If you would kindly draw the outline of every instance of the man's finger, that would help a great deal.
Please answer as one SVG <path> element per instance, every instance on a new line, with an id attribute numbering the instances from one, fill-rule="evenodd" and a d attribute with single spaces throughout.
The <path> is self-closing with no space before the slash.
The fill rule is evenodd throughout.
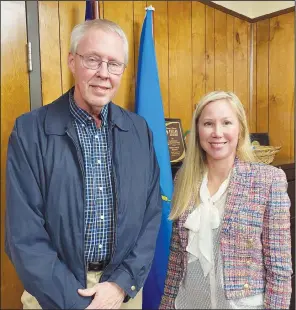
<path id="1" fill-rule="evenodd" d="M 93 296 L 96 292 L 96 291 L 95 287 L 91 287 L 93 288 L 83 289 L 78 289 L 78 293 L 82 296 Z"/>

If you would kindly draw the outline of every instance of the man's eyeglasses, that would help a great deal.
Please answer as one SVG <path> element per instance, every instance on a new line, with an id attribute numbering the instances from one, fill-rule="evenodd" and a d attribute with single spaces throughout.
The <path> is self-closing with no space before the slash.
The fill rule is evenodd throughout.
<path id="1" fill-rule="evenodd" d="M 122 63 L 115 61 L 104 61 L 99 58 L 99 57 L 88 55 L 81 55 L 77 53 L 76 54 L 81 57 L 83 66 L 88 69 L 94 70 L 98 70 L 101 66 L 103 62 L 107 64 L 107 68 L 109 73 L 117 75 L 119 75 L 123 73 L 125 69 L 126 65 L 123 63 Z"/>

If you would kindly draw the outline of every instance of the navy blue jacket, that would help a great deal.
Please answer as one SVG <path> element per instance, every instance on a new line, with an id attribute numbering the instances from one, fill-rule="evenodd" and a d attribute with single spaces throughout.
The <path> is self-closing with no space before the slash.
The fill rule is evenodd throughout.
<path id="1" fill-rule="evenodd" d="M 82 297 L 77 292 L 77 288 L 86 288 L 86 265 L 84 259 L 84 174 L 83 157 L 76 132 L 73 126 L 69 108 L 68 92 L 54 102 L 17 118 L 9 140 L 6 179 L 6 233 L 5 248 L 26 290 L 37 299 L 42 308 L 59 309 L 84 309 L 91 303 L 91 297 Z M 161 218 L 161 200 L 159 184 L 159 169 L 154 151 L 151 133 L 144 119 L 109 102 L 110 145 L 112 149 L 115 225 L 115 238 L 111 261 L 104 271 L 100 282 L 108 281 L 117 283 L 130 297 L 134 297 L 143 285 L 151 266 Z"/>

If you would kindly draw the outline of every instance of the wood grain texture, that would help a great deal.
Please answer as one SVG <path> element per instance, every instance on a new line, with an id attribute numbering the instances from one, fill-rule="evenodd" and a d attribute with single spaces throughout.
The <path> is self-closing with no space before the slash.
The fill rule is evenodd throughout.
<path id="1" fill-rule="evenodd" d="M 215 41 L 214 43 L 215 37 L 215 11 L 212 7 L 206 6 L 206 34 L 205 32 L 206 40 L 206 92 L 214 91 L 215 89 Z"/>
<path id="2" fill-rule="evenodd" d="M 229 91 L 233 92 L 234 86 L 234 35 L 234 17 L 228 14 L 227 15 L 227 26 L 226 24 L 227 30 L 227 53 L 226 57 L 227 61 L 227 66 L 226 71 L 227 69 L 226 86 L 226 90 Z"/>
<path id="3" fill-rule="evenodd" d="M 206 9 L 205 5 L 199 2 L 195 1 L 192 4 L 192 83 L 193 87 L 192 100 L 192 109 L 193 111 L 201 98 L 205 95 L 206 91 L 206 34 L 205 29 L 206 13 Z"/>
<path id="4" fill-rule="evenodd" d="M 278 159 L 294 159 L 294 72 L 295 63 L 294 56 L 294 12 L 290 13 L 286 14 L 270 19 L 270 38 L 269 61 L 269 125 L 270 143 L 273 145 L 281 145 L 282 149 L 277 156 Z"/>
<path id="5" fill-rule="evenodd" d="M 191 127 L 192 109 L 192 64 L 191 55 L 192 51 L 191 36 L 191 1 L 182 1 L 172 2 L 168 2 L 169 37 L 169 87 L 170 109 L 170 116 L 173 118 L 180 118 L 182 122 L 182 126 L 184 132 Z"/>
<path id="6" fill-rule="evenodd" d="M 40 50 L 41 74 L 42 90 L 42 95 L 43 105 L 47 104 L 59 97 L 62 93 L 61 59 L 60 58 L 59 21 L 58 1 L 38 1 L 39 19 L 40 47 L 42 47 Z"/>
<path id="7" fill-rule="evenodd" d="M 124 31 L 127 37 L 129 45 L 129 59 L 127 67 L 123 75 L 120 88 L 119 88 L 118 92 L 113 101 L 117 104 L 131 111 L 134 111 L 135 89 L 135 75 L 134 52 L 134 40 L 133 17 L 133 1 L 104 1 L 104 18 L 111 20 L 117 23 Z"/>
<path id="8" fill-rule="evenodd" d="M 257 109 L 257 132 L 268 132 L 269 130 L 269 74 L 269 28 L 270 20 L 268 19 L 256 23 L 257 33 L 257 71 Z"/>
<path id="9" fill-rule="evenodd" d="M 75 25 L 84 22 L 85 18 L 85 1 L 59 1 L 59 11 L 60 33 L 60 42 L 61 64 L 62 86 L 62 92 L 64 93 L 68 91 L 74 84 L 74 79 L 71 72 L 68 67 L 68 55 L 70 48 L 70 40 L 71 32 Z"/>
<path id="10" fill-rule="evenodd" d="M 158 69 L 163 106 L 165 117 L 170 117 L 169 100 L 169 65 L 168 30 L 168 1 L 147 1 L 147 6 L 151 5 L 155 8 L 154 17 L 154 38 Z"/>
<path id="11" fill-rule="evenodd" d="M 248 22 L 237 19 L 239 18 L 234 18 L 234 93 L 238 96 L 242 103 L 245 109 L 249 124 L 249 114 L 248 107 L 249 109 L 248 94 L 249 91 L 248 86 L 248 57 L 249 59 L 248 50 L 248 38 L 247 34 Z"/>
<path id="12" fill-rule="evenodd" d="M 146 11 L 145 12 L 146 5 L 146 1 L 134 1 L 133 14 L 133 27 L 134 47 L 133 45 L 134 51 L 134 58 L 135 76 L 135 80 L 137 80 L 138 59 L 139 55 L 140 40 L 143 23 L 145 17 Z M 155 12 L 152 13 L 155 15 Z"/>
<path id="13" fill-rule="evenodd" d="M 6 157 L 8 140 L 16 118 L 22 114 L 30 111 L 29 86 L 26 52 L 26 40 L 27 36 L 26 29 L 25 1 L 1 1 L 1 309 L 20 309 L 21 305 L 20 298 L 23 291 L 23 287 L 16 273 L 14 268 L 4 250 L 5 189 Z"/>
<path id="14" fill-rule="evenodd" d="M 104 18 L 104 1 L 99 1 L 99 18 L 102 19 Z"/>
<path id="15" fill-rule="evenodd" d="M 257 28 L 255 24 L 250 24 L 249 26 L 252 30 L 250 36 L 249 35 L 250 41 L 253 36 L 252 52 L 253 57 L 254 58 L 249 61 L 253 61 L 253 65 L 252 72 L 251 71 L 253 81 L 252 82 L 252 86 L 250 83 L 249 87 L 251 88 L 250 90 L 250 96 L 249 101 L 250 100 L 249 104 L 250 118 L 250 126 L 249 130 L 254 133 L 257 132 L 257 79 L 257 52 L 256 54 L 257 46 Z M 249 69 L 250 67 L 250 62 L 249 64 Z"/>
<path id="16" fill-rule="evenodd" d="M 215 38 L 214 40 L 215 46 L 214 51 L 215 49 L 215 60 L 214 64 L 215 68 L 215 90 L 221 90 L 225 91 L 227 87 L 227 16 L 225 13 L 215 10 L 215 19 L 214 23 L 215 27 L 215 35 L 214 33 Z"/>

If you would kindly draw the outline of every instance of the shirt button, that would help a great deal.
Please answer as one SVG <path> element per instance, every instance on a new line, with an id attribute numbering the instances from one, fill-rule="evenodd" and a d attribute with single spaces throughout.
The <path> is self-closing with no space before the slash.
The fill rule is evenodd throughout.
<path id="1" fill-rule="evenodd" d="M 99 187 L 99 190 L 102 191 L 103 189 L 103 187 Z"/>
<path id="2" fill-rule="evenodd" d="M 137 288 L 135 286 L 131 286 L 131 290 L 133 291 Z"/>
<path id="3" fill-rule="evenodd" d="M 245 290 L 249 289 L 249 284 L 247 283 L 245 283 L 243 287 L 244 287 Z"/>
<path id="4" fill-rule="evenodd" d="M 101 219 L 103 220 L 104 219 L 104 215 L 101 215 L 100 218 Z"/>
<path id="5" fill-rule="evenodd" d="M 100 250 L 102 247 L 102 245 L 100 243 L 99 246 Z"/>
<path id="6" fill-rule="evenodd" d="M 101 164 L 101 160 L 97 160 L 97 163 L 100 164 Z"/>

